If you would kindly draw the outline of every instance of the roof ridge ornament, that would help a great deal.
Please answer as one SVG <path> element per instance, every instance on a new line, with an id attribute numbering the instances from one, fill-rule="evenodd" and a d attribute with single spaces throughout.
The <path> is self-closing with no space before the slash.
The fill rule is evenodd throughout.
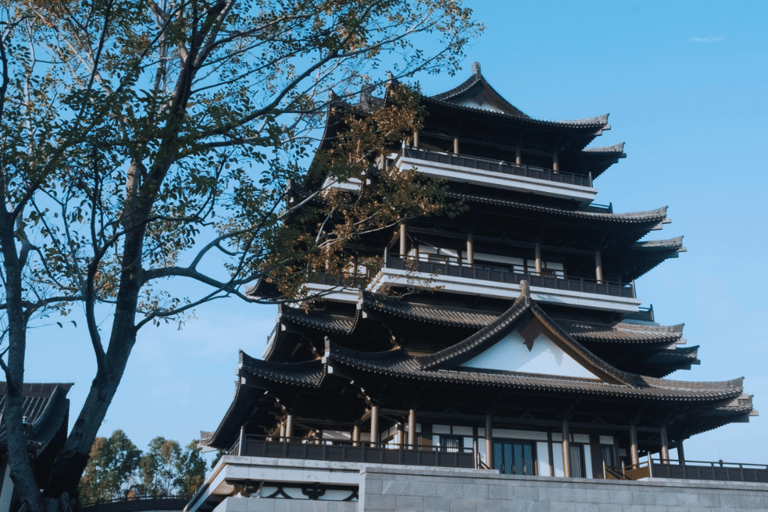
<path id="1" fill-rule="evenodd" d="M 482 77 L 481 76 L 481 66 L 479 62 L 475 61 L 472 64 L 472 68 L 473 74 L 478 78 Z"/>

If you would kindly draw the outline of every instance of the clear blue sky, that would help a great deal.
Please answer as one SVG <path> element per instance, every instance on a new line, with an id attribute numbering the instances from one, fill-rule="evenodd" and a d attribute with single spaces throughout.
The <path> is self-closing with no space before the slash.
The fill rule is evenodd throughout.
<path id="1" fill-rule="evenodd" d="M 688 459 L 768 463 L 766 423 L 768 416 L 768 284 L 766 226 L 768 222 L 768 30 L 768 1 L 528 1 L 467 1 L 487 27 L 484 35 L 469 49 L 462 68 L 455 77 L 420 77 L 424 93 L 435 94 L 453 87 L 469 76 L 473 60 L 481 62 L 483 74 L 509 101 L 532 117 L 555 120 L 587 117 L 610 112 L 612 129 L 598 139 L 599 146 L 625 141 L 627 157 L 597 180 L 598 203 L 612 202 L 616 212 L 647 210 L 668 204 L 672 223 L 649 239 L 683 236 L 688 252 L 661 265 L 638 281 L 638 296 L 656 311 L 657 321 L 667 325 L 684 322 L 688 345 L 700 345 L 701 366 L 671 375 L 680 380 L 722 380 L 745 376 L 745 387 L 764 416 L 697 436 L 685 444 Z M 232 400 L 239 349 L 259 357 L 274 323 L 275 307 L 242 304 L 233 300 L 197 308 L 196 317 L 179 332 L 174 325 L 143 329 L 124 378 L 101 431 L 104 436 L 121 427 L 141 449 L 157 434 L 186 443 L 202 430 L 214 430 Z M 83 321 L 78 326 L 48 326 L 33 331 L 26 380 L 73 382 L 71 423 L 86 395 L 95 367 Z"/>

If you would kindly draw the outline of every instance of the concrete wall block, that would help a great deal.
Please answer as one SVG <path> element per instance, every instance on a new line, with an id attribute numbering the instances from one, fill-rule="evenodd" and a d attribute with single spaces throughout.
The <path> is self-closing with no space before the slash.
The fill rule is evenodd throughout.
<path id="1" fill-rule="evenodd" d="M 679 494 L 679 490 L 673 489 L 665 490 L 661 492 L 655 492 L 659 489 L 648 489 L 648 492 L 653 494 L 655 498 L 655 505 L 668 506 L 678 506 L 677 494 Z"/>
<path id="2" fill-rule="evenodd" d="M 446 498 L 461 497 L 462 495 L 462 489 L 461 485 L 457 485 L 454 483 L 450 483 L 450 479 L 444 478 L 440 478 L 437 483 L 437 496 L 448 497 Z"/>
<path id="3" fill-rule="evenodd" d="M 513 489 L 512 485 L 503 485 L 493 484 L 488 486 L 488 496 L 490 500 L 507 500 L 512 499 L 513 493 Z"/>
<path id="4" fill-rule="evenodd" d="M 407 496 L 397 495 L 396 498 L 396 510 L 399 512 L 420 512 L 423 508 L 423 502 L 424 498 L 419 496 Z"/>
<path id="5" fill-rule="evenodd" d="M 529 487 L 523 482 L 516 482 L 510 486 L 513 492 L 514 500 L 524 500 L 534 502 L 540 499 L 544 500 L 547 489 L 538 487 Z"/>
<path id="6" fill-rule="evenodd" d="M 365 512 L 384 511 L 392 511 L 396 510 L 396 495 L 383 494 L 381 495 L 371 495 L 365 496 L 364 500 L 360 500 L 364 503 L 364 508 Z"/>
<path id="7" fill-rule="evenodd" d="M 761 496 L 753 493 L 746 493 L 741 496 L 742 503 L 741 507 L 752 510 L 759 510 L 764 508 L 764 502 Z"/>
<path id="8" fill-rule="evenodd" d="M 449 498 L 443 497 L 425 497 L 423 500 L 423 512 L 446 512 L 449 508 Z"/>
<path id="9" fill-rule="evenodd" d="M 656 505 L 656 495 L 660 490 L 651 488 L 649 489 L 637 489 L 632 491 L 632 504 L 639 505 Z"/>
<path id="10" fill-rule="evenodd" d="M 591 503 L 577 502 L 561 502 L 557 501 L 551 503 L 551 512 L 594 512 L 595 505 Z"/>
<path id="11" fill-rule="evenodd" d="M 382 494 L 397 495 L 405 495 L 409 494 L 409 480 L 390 480 L 388 481 L 384 481 L 382 487 Z"/>
<path id="12" fill-rule="evenodd" d="M 694 507 L 701 504 L 699 503 L 698 495 L 692 492 L 679 492 L 675 494 L 678 507 L 679 506 L 689 507 Z"/>
<path id="13" fill-rule="evenodd" d="M 724 493 L 719 496 L 721 506 L 723 507 L 742 508 L 742 497 L 738 495 L 734 495 L 729 493 Z"/>
<path id="14" fill-rule="evenodd" d="M 567 485 L 543 489 L 539 489 L 539 500 L 549 500 L 554 502 L 581 503 L 586 502 L 586 491 L 583 489 L 578 487 L 578 484 L 568 483 Z"/>
<path id="15" fill-rule="evenodd" d="M 246 512 L 275 512 L 275 502 L 279 500 L 274 499 L 252 498 L 239 498 L 246 500 L 248 507 Z"/>
<path id="16" fill-rule="evenodd" d="M 437 483 L 433 481 L 430 481 L 422 479 L 418 479 L 410 481 L 410 489 L 409 494 L 413 496 L 418 496 L 427 497 L 438 496 L 437 489 Z"/>
<path id="17" fill-rule="evenodd" d="M 489 496 L 488 484 L 478 484 L 474 483 L 472 484 L 462 484 L 462 496 L 466 498 L 477 499 L 483 499 L 487 500 Z"/>
<path id="18" fill-rule="evenodd" d="M 453 497 L 449 501 L 449 506 L 448 510 L 443 512 L 481 512 L 484 510 L 482 508 L 478 508 L 478 500 L 466 498 Z"/>
<path id="19" fill-rule="evenodd" d="M 713 492 L 700 492 L 697 497 L 698 499 L 698 505 L 702 508 L 709 508 L 716 509 L 721 506 L 720 497 L 719 495 Z"/>
<path id="20" fill-rule="evenodd" d="M 379 478 L 368 478 L 363 478 L 359 490 L 361 495 L 366 495 L 383 494 L 383 480 Z"/>
<path id="21" fill-rule="evenodd" d="M 633 495 L 631 489 L 621 488 L 614 488 L 610 490 L 609 499 L 610 504 L 629 505 L 633 503 Z"/>
<path id="22" fill-rule="evenodd" d="M 610 503 L 610 491 L 606 489 L 594 489 L 590 488 L 585 490 L 586 497 L 585 501 L 589 503 Z"/>

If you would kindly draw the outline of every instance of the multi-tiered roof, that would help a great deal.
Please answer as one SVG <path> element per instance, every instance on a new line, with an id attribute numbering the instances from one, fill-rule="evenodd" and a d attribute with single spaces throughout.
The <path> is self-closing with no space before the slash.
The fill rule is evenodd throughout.
<path id="1" fill-rule="evenodd" d="M 681 237 L 646 241 L 645 236 L 670 222 L 665 207 L 632 213 L 616 213 L 611 206 L 596 205 L 593 180 L 624 156 L 623 144 L 591 148 L 594 139 L 610 128 L 607 115 L 570 121 L 545 121 L 532 118 L 505 100 L 474 66 L 474 74 L 459 87 L 421 100 L 428 113 L 423 129 L 379 160 L 378 165 L 412 169 L 448 182 L 447 200 L 465 205 L 458 218 L 431 217 L 415 219 L 365 240 L 354 249 L 356 255 L 381 257 L 382 264 L 361 289 L 352 276 L 314 276 L 308 288 L 326 297 L 304 309 L 280 305 L 277 322 L 262 361 L 241 353 L 237 396 L 208 444 L 224 448 L 234 443 L 244 425 L 249 433 L 279 435 L 290 421 L 292 435 L 368 431 L 370 440 L 378 440 L 419 418 L 422 443 L 437 442 L 424 432 L 457 427 L 473 429 L 475 442 L 485 436 L 488 449 L 482 455 L 491 463 L 491 423 L 523 437 L 542 434 L 550 446 L 549 465 L 556 464 L 551 444 L 575 431 L 598 446 L 606 442 L 635 462 L 639 451 L 666 451 L 690 436 L 756 414 L 740 379 L 722 382 L 688 382 L 663 378 L 698 363 L 696 346 L 686 347 L 682 325 L 662 326 L 655 323 L 652 310 L 641 310 L 633 282 L 653 267 L 685 250 Z M 365 93 L 358 108 L 367 108 L 379 102 Z M 330 120 L 325 139 L 330 140 L 340 124 Z M 268 293 L 263 283 L 254 293 Z M 326 181 L 326 187 L 348 186 Z"/>

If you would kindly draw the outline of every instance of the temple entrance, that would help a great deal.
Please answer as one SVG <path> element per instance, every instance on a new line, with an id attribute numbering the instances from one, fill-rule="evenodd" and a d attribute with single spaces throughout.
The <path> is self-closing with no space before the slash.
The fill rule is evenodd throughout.
<path id="1" fill-rule="evenodd" d="M 507 440 L 502 441 L 494 441 L 493 446 L 493 466 L 502 474 L 531 475 L 535 475 L 533 444 L 525 441 Z"/>

